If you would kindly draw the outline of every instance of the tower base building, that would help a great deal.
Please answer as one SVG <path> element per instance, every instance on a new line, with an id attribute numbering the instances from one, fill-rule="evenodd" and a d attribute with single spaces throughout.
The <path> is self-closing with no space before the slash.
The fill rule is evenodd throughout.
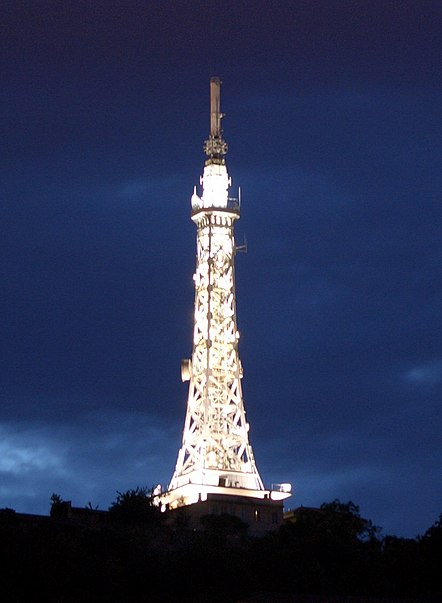
<path id="1" fill-rule="evenodd" d="M 206 499 L 190 505 L 184 505 L 168 511 L 168 523 L 180 526 L 193 530 L 200 530 L 205 528 L 207 517 L 218 516 L 228 516 L 240 520 L 239 525 L 247 526 L 247 533 L 254 537 L 260 537 L 278 528 L 283 522 L 283 501 L 260 499 L 239 495 L 227 495 L 215 493 L 207 494 Z"/>

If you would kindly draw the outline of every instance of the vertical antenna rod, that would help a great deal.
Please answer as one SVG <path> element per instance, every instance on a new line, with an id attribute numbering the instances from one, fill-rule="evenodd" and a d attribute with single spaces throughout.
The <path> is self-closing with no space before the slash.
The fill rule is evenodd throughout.
<path id="1" fill-rule="evenodd" d="M 208 140 L 205 141 L 204 150 L 210 161 L 214 163 L 224 163 L 224 156 L 227 152 L 228 148 L 227 144 L 222 137 L 221 120 L 223 116 L 220 110 L 220 93 L 221 81 L 219 77 L 211 77 L 210 82 L 210 132 Z"/>
<path id="2" fill-rule="evenodd" d="M 221 138 L 221 118 L 222 116 L 220 112 L 220 90 L 221 82 L 219 77 L 212 77 L 210 81 L 210 114 L 211 118 L 210 123 L 210 136 L 216 138 Z"/>

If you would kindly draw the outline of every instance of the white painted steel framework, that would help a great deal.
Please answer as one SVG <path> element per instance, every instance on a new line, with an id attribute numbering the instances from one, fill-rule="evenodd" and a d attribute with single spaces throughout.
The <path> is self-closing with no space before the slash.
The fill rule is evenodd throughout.
<path id="1" fill-rule="evenodd" d="M 205 142 L 206 161 L 201 181 L 202 193 L 199 197 L 195 188 L 191 199 L 192 219 L 197 227 L 197 264 L 194 276 L 195 288 L 194 327 L 192 359 L 182 361 L 182 380 L 190 381 L 184 430 L 175 470 L 167 492 L 161 496 L 162 504 L 171 507 L 195 502 L 214 492 L 246 496 L 281 499 L 289 496 L 290 489 L 288 483 L 271 491 L 265 489 L 257 469 L 249 439 L 249 425 L 246 419 L 241 385 L 242 369 L 238 351 L 239 334 L 237 330 L 234 259 L 235 253 L 234 226 L 241 213 L 238 201 L 229 197 L 230 180 L 224 158 L 228 146 L 222 138 L 220 104 L 220 79 L 211 78 L 211 119 L 210 138 Z"/>

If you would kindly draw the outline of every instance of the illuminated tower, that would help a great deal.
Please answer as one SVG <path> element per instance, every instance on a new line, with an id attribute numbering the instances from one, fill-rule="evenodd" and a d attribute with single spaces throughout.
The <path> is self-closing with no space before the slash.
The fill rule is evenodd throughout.
<path id="1" fill-rule="evenodd" d="M 195 288 L 193 347 L 191 360 L 182 360 L 182 381 L 189 381 L 188 402 L 182 441 L 175 470 L 167 492 L 162 495 L 162 503 L 172 509 L 205 500 L 212 495 L 281 501 L 290 495 L 290 486 L 286 484 L 266 490 L 258 472 L 249 438 L 249 427 L 244 408 L 241 380 L 243 375 L 238 349 L 239 334 L 237 328 L 234 260 L 236 249 L 234 237 L 234 226 L 240 215 L 239 201 L 229 196 L 230 180 L 224 158 L 228 147 L 222 137 L 220 103 L 220 79 L 213 76 L 210 82 L 210 135 L 204 146 L 207 157 L 200 183 L 203 191 L 199 197 L 195 186 L 191 200 L 192 218 L 197 227 L 197 262 L 194 276 Z"/>

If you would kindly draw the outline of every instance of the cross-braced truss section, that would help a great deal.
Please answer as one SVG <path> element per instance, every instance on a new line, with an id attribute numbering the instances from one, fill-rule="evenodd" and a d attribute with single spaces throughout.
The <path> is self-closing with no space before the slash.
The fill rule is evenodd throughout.
<path id="1" fill-rule="evenodd" d="M 239 216 L 239 212 L 226 209 L 212 210 L 201 210 L 192 216 L 198 227 L 197 244 L 197 267 L 195 275 L 195 317 L 192 361 L 189 368 L 190 380 L 187 410 L 182 445 L 178 457 L 176 469 L 170 485 L 170 490 L 191 482 L 217 486 L 237 487 L 255 490 L 265 490 L 257 470 L 248 436 L 249 426 L 246 420 L 241 389 L 242 370 L 238 352 L 238 334 L 236 321 L 234 265 L 235 247 L 233 233 L 234 222 Z"/>

